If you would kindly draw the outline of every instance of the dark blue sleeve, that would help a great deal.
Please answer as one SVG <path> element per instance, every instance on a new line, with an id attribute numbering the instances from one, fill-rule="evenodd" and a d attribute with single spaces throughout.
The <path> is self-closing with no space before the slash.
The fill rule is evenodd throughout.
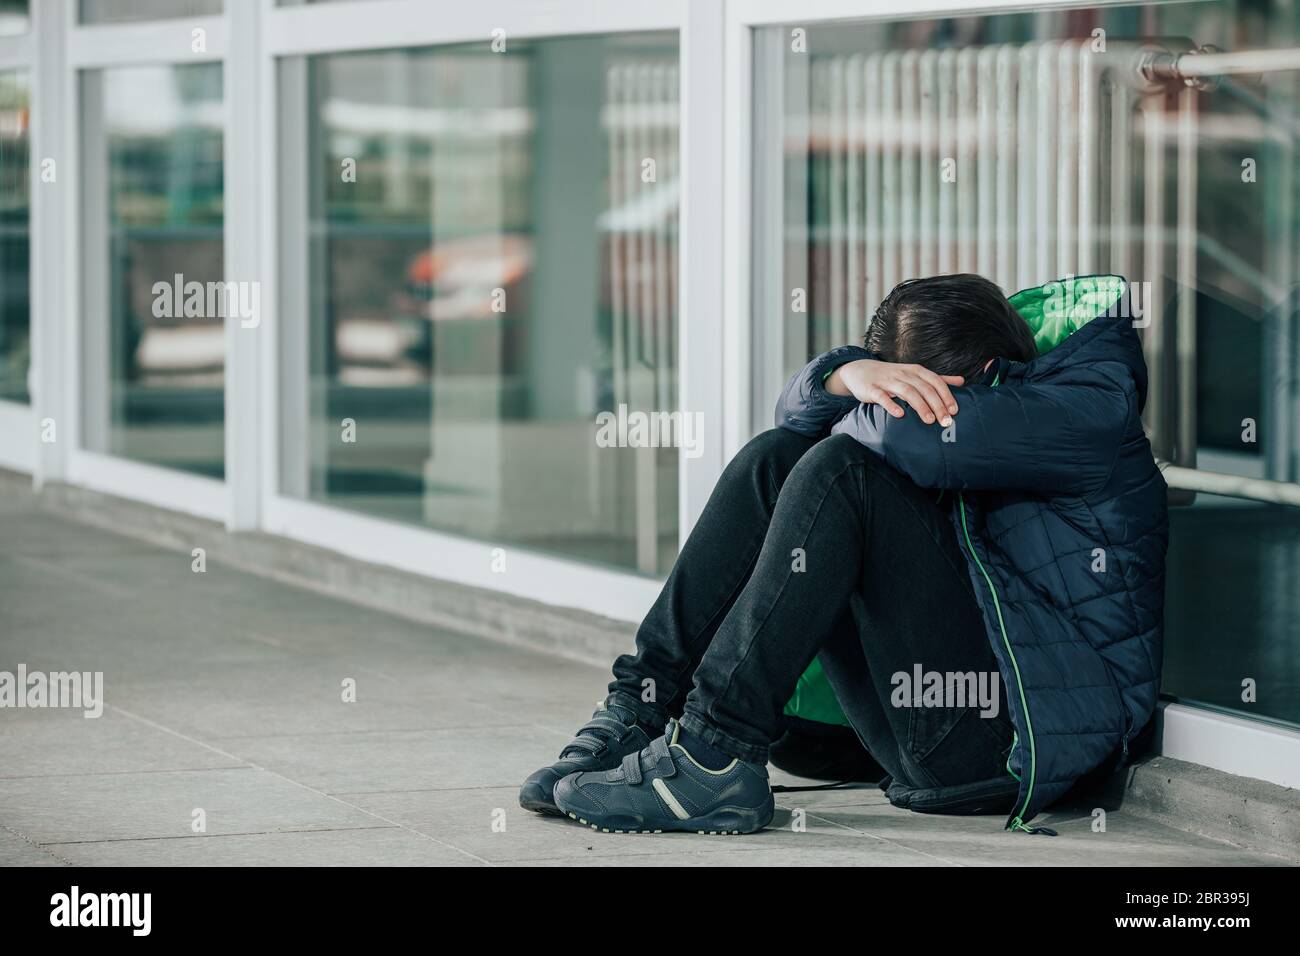
<path id="1" fill-rule="evenodd" d="M 789 380 L 778 399 L 775 411 L 775 423 L 777 427 L 785 428 L 807 436 L 817 438 L 826 436 L 834 423 L 858 406 L 858 400 L 852 396 L 837 396 L 828 392 L 823 384 L 825 376 L 839 366 L 854 361 L 865 359 L 877 359 L 876 355 L 864 348 L 850 345 L 833 349 L 815 358 Z"/>
<path id="2" fill-rule="evenodd" d="M 1016 490 L 1048 495 L 1087 495 L 1099 489 L 1108 479 L 1135 404 L 1133 389 L 1117 379 L 1099 376 L 1074 382 L 959 387 L 951 390 L 960 410 L 950 428 L 926 424 L 914 413 L 895 419 L 875 404 L 860 404 L 836 423 L 832 431 L 852 436 L 922 487 L 955 490 Z"/>

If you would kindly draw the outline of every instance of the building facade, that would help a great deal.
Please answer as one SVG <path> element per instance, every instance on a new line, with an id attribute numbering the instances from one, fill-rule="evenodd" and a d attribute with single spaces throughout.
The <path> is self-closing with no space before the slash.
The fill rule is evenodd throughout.
<path id="1" fill-rule="evenodd" d="M 266 531 L 405 570 L 629 621 L 643 614 L 728 458 L 769 421 L 778 387 L 814 353 L 861 338 L 876 302 L 899 279 L 938 272 L 979 271 L 1010 292 L 1069 274 L 1120 272 L 1132 281 L 1153 380 L 1147 426 L 1173 492 L 1164 727 L 1165 753 L 1290 786 L 1300 785 L 1300 171 L 1300 4 L 1293 0 L 1088 4 L 920 0 L 904 10 L 879 0 L 488 0 L 470 5 L 432 0 L 41 0 L 4 0 L 0 23 L 0 467 L 222 521 L 231 531 Z"/>

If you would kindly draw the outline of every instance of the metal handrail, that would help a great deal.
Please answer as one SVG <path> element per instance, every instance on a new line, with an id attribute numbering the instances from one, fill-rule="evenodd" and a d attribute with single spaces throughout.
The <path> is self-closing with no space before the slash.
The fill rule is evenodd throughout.
<path id="1" fill-rule="evenodd" d="M 1206 471 L 1179 466 L 1166 461 L 1156 460 L 1169 488 L 1295 507 L 1300 507 L 1300 484 Z"/>
<path id="2" fill-rule="evenodd" d="M 1281 71 L 1300 70 L 1300 48 L 1268 49 L 1227 52 L 1203 45 L 1199 50 L 1186 53 L 1154 52 L 1143 66 L 1143 71 L 1153 79 L 1189 82 L 1231 75 L 1250 75 Z"/>
<path id="3" fill-rule="evenodd" d="M 1153 383 L 1172 372 L 1174 376 L 1173 395 L 1156 386 L 1151 409 L 1152 441 L 1156 454 L 1171 457 L 1176 463 L 1160 462 L 1175 503 L 1191 503 L 1196 492 L 1202 492 L 1300 506 L 1300 486 L 1280 482 L 1196 471 L 1197 431 L 1197 331 L 1195 299 L 1197 234 L 1196 229 L 1198 112 L 1196 93 L 1216 88 L 1219 78 L 1300 70 L 1300 48 L 1252 50 L 1229 52 L 1208 45 L 1187 49 L 1182 40 L 1145 42 L 1137 51 L 1137 76 L 1162 92 L 1152 92 L 1148 101 L 1159 109 L 1168 103 L 1169 85 L 1182 84 L 1177 96 L 1176 141 L 1177 145 L 1176 254 L 1177 312 L 1171 335 L 1168 322 L 1159 325 L 1150 344 Z M 1155 121 L 1150 132 L 1154 138 L 1156 184 L 1162 173 L 1164 127 Z M 1158 259 L 1160 249 L 1149 245 Z M 1156 274 L 1164 274 L 1158 264 Z"/>

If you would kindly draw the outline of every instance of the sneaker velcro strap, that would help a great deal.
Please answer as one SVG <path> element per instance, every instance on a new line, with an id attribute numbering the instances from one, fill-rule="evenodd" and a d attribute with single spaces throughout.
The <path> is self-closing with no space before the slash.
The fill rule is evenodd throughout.
<path id="1" fill-rule="evenodd" d="M 594 755 L 606 746 L 606 742 L 593 736 L 587 735 L 579 735 L 571 740 L 565 747 L 561 753 L 562 757 L 575 750 L 585 752 L 590 755 Z"/>
<path id="2" fill-rule="evenodd" d="M 579 732 L 581 734 L 597 730 L 602 730 L 617 738 L 628 730 L 628 726 L 615 718 L 599 714 L 589 720 Z"/>
<path id="3" fill-rule="evenodd" d="M 648 748 L 649 752 L 647 756 L 655 763 L 655 770 L 662 778 L 670 778 L 676 776 L 677 770 L 668 749 L 667 736 L 662 736 L 655 739 Z"/>
<path id="4" fill-rule="evenodd" d="M 593 756 L 606 748 L 611 740 L 623 741 L 631 728 L 614 718 L 598 711 L 578 732 L 571 742 L 561 751 L 562 756 L 572 751 L 584 752 Z"/>
<path id="5" fill-rule="evenodd" d="M 624 756 L 621 766 L 621 769 L 624 774 L 629 785 L 638 785 L 643 781 L 643 776 L 640 765 L 640 753 L 635 752 Z"/>

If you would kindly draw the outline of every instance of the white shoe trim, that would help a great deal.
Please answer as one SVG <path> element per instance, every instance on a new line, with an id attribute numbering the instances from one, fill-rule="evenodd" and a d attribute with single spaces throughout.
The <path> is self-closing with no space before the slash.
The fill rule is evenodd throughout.
<path id="1" fill-rule="evenodd" d="M 686 820 L 691 816 L 668 787 L 662 778 L 656 777 L 651 780 L 655 791 L 668 806 L 678 820 Z"/>

